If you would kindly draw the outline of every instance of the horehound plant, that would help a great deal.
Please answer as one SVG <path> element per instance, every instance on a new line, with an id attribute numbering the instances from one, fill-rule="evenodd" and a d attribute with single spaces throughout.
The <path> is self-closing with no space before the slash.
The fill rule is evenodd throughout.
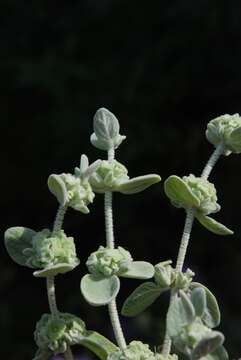
<path id="1" fill-rule="evenodd" d="M 194 360 L 202 359 L 209 360 L 227 360 L 229 357 L 223 345 L 224 337 L 220 331 L 212 330 L 220 324 L 220 312 L 216 299 L 207 287 L 193 280 L 195 274 L 189 269 L 183 271 L 184 262 L 194 220 L 196 219 L 208 230 L 218 235 L 232 235 L 232 231 L 208 215 L 220 211 L 215 186 L 207 180 L 213 168 L 220 156 L 241 153 L 241 119 L 238 114 L 221 116 L 208 123 L 206 134 L 207 140 L 214 145 L 215 149 L 200 177 L 192 175 L 181 177 L 172 174 L 164 183 L 164 190 L 173 205 L 186 211 L 186 219 L 175 268 L 170 260 L 163 260 L 155 266 L 145 261 L 135 261 L 129 251 L 115 244 L 112 203 L 114 191 L 129 195 L 140 192 L 161 180 L 159 175 L 153 174 L 130 178 L 126 167 L 115 159 L 115 151 L 126 137 L 120 134 L 119 122 L 113 114 L 102 107 L 94 115 L 94 132 L 91 136 L 91 143 L 99 149 L 107 152 L 107 160 L 98 160 L 90 165 L 86 155 L 81 156 L 80 166 L 75 168 L 74 173 L 52 174 L 48 180 L 49 191 L 56 196 L 59 206 L 53 228 L 37 231 L 24 227 L 12 227 L 5 232 L 5 245 L 10 256 L 18 264 L 34 269 L 33 276 L 46 279 L 50 313 L 42 315 L 36 326 L 34 336 L 38 348 L 33 360 L 48 360 L 55 354 L 62 354 L 66 360 L 74 360 L 71 347 L 78 344 L 87 348 L 102 360 L 175 360 L 184 358 Z M 95 306 L 107 306 L 117 345 L 95 331 L 87 330 L 84 321 L 75 315 L 61 312 L 57 306 L 55 292 L 55 276 L 75 269 L 79 263 L 73 238 L 66 235 L 63 229 L 64 216 L 69 207 L 85 214 L 89 213 L 89 206 L 95 198 L 95 194 L 103 194 L 106 236 L 106 243 L 101 245 L 89 257 L 86 263 L 89 273 L 82 277 L 80 285 L 82 295 L 89 304 Z M 159 347 L 160 351 L 152 351 L 148 345 L 136 340 L 126 343 L 116 303 L 116 298 L 120 289 L 120 277 L 149 280 L 140 285 L 125 301 L 122 308 L 122 315 L 130 317 L 138 315 L 153 303 L 164 291 L 170 291 L 170 303 L 166 318 L 166 334 Z"/>

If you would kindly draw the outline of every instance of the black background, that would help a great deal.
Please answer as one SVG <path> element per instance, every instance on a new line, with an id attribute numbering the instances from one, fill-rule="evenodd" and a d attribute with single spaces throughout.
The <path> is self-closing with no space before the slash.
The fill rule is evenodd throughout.
<path id="1" fill-rule="evenodd" d="M 98 108 L 103 106 L 115 113 L 121 124 L 122 133 L 128 136 L 117 152 L 117 158 L 128 167 L 130 177 L 155 172 L 161 175 L 163 180 L 172 174 L 183 175 L 191 173 L 198 175 L 213 150 L 212 146 L 205 140 L 205 129 L 208 121 L 220 114 L 241 112 L 241 30 L 240 25 L 241 5 L 239 0 L 159 1 L 96 0 L 76 1 L 29 1 L 1 0 L 0 110 L 1 128 L 1 221 L 2 235 L 9 226 L 22 225 L 38 230 L 52 226 L 57 207 L 55 199 L 49 192 L 45 182 L 50 173 L 71 172 L 78 164 L 81 153 L 86 153 L 91 161 L 105 157 L 105 153 L 93 148 L 89 143 L 93 115 Z M 196 223 L 185 265 L 195 271 L 197 280 L 207 285 L 218 298 L 222 314 L 221 330 L 226 336 L 226 346 L 232 360 L 241 356 L 241 242 L 240 215 L 241 211 L 240 172 L 241 156 L 231 155 L 220 160 L 211 178 L 216 185 L 222 210 L 215 217 L 234 230 L 235 236 L 225 238 L 213 235 Z M 114 195 L 114 207 L 117 243 L 132 251 L 133 257 L 156 263 L 169 258 L 175 260 L 185 215 L 183 211 L 172 207 L 163 192 L 163 182 L 139 194 L 130 196 L 118 194 Z M 36 323 L 43 312 L 48 312 L 45 281 L 34 278 L 29 269 L 19 267 L 8 257 L 2 240 L 0 268 L 0 331 L 1 337 L 0 352 L 4 359 L 31 359 L 35 350 L 32 334 Z M 58 304 L 61 310 L 77 314 L 86 321 L 89 329 L 95 329 L 107 336 L 112 336 L 106 308 L 93 308 L 86 304 L 79 292 L 79 280 L 86 273 L 85 262 L 88 255 L 104 242 L 103 196 L 98 195 L 88 216 L 70 210 L 65 221 L 66 233 L 75 237 L 81 265 L 74 271 L 56 279 Z M 153 345 L 159 344 L 169 295 L 163 295 L 150 310 L 133 320 L 122 319 L 128 341 L 138 338 Z M 124 279 L 119 300 L 119 306 L 139 282 Z"/>

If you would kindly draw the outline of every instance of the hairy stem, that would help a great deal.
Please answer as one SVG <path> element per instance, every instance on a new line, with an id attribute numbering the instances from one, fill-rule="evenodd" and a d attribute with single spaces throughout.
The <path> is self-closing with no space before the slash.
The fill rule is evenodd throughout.
<path id="1" fill-rule="evenodd" d="M 204 179 L 208 179 L 209 176 L 216 163 L 219 158 L 223 153 L 224 149 L 224 147 L 222 143 L 220 143 L 215 150 L 211 156 L 202 172 L 201 177 Z"/>
<path id="2" fill-rule="evenodd" d="M 176 270 L 181 272 L 183 267 L 188 246 L 195 214 L 195 209 L 188 209 L 186 213 L 186 217 L 185 224 L 181 241 L 178 254 L 176 266 Z M 217 161 L 223 152 L 224 148 L 222 143 L 217 146 L 217 147 L 209 159 L 201 174 L 201 178 L 205 179 L 207 180 Z M 166 330 L 163 346 L 162 353 L 164 359 L 167 359 L 169 355 L 171 350 L 171 346 L 172 342 Z M 175 288 L 171 293 L 169 308 L 172 303 L 177 295 Z"/>
<path id="3" fill-rule="evenodd" d="M 107 248 L 114 249 L 115 245 L 114 236 L 113 213 L 112 203 L 113 197 L 112 192 L 106 192 L 104 198 L 104 210 L 105 218 L 106 240 Z M 122 329 L 119 317 L 116 302 L 116 298 L 108 304 L 108 308 L 111 322 L 116 340 L 118 345 L 120 349 L 124 352 L 126 348 L 126 343 Z M 114 149 L 108 150 L 108 162 L 113 162 L 115 154 Z"/>
<path id="4" fill-rule="evenodd" d="M 47 282 L 47 292 L 50 311 L 53 317 L 56 318 L 58 317 L 58 310 L 56 300 L 54 276 L 50 276 L 46 278 Z M 67 208 L 66 206 L 59 206 L 54 223 L 53 227 L 52 234 L 54 234 L 62 229 L 63 222 L 64 218 Z M 71 349 L 69 346 L 64 354 L 64 356 L 65 360 L 74 360 Z"/>

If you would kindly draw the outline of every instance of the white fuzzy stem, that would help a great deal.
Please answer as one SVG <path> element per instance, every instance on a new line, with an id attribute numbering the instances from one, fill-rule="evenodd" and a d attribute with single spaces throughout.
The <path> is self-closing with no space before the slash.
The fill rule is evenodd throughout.
<path id="1" fill-rule="evenodd" d="M 192 227 L 194 221 L 195 211 L 194 209 L 187 210 L 185 224 L 183 233 L 179 249 L 176 266 L 176 270 L 181 272 L 183 267 L 188 246 L 190 238 Z M 207 180 L 210 174 L 219 158 L 223 153 L 224 148 L 223 144 L 219 144 L 209 159 L 207 163 L 202 172 L 201 177 L 202 178 Z M 172 342 L 166 330 L 163 346 L 162 354 L 164 359 L 168 359 L 169 354 L 170 354 Z M 177 295 L 176 291 L 172 289 L 171 294 L 169 309 L 172 303 Z"/>
<path id="2" fill-rule="evenodd" d="M 46 278 L 47 284 L 47 292 L 50 311 L 52 315 L 54 318 L 58 318 L 58 310 L 56 300 L 54 276 L 50 276 Z M 67 208 L 66 206 L 59 206 L 54 223 L 52 233 L 52 235 L 61 230 L 63 224 L 64 218 Z M 74 360 L 71 349 L 72 348 L 68 347 L 64 355 L 65 360 Z"/>
<path id="3" fill-rule="evenodd" d="M 113 208 L 112 203 L 113 197 L 112 192 L 106 192 L 104 198 L 104 208 L 105 220 L 106 240 L 106 244 L 108 248 L 113 249 L 115 248 L 114 231 L 113 218 Z M 126 348 L 126 343 L 122 329 L 119 317 L 116 302 L 116 298 L 108 304 L 108 308 L 111 322 L 116 340 L 118 345 L 120 349 L 124 352 Z M 114 148 L 108 151 L 108 161 L 111 162 L 114 160 L 115 154 Z"/>

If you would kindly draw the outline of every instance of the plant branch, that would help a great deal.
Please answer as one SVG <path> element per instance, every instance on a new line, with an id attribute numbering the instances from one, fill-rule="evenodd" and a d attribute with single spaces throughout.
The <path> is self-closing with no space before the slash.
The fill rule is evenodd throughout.
<path id="1" fill-rule="evenodd" d="M 105 218 L 106 240 L 107 248 L 114 249 L 115 245 L 114 236 L 113 213 L 112 203 L 113 197 L 112 192 L 106 192 L 104 196 L 104 208 Z M 126 348 L 126 343 L 124 335 L 122 329 L 119 317 L 116 302 L 116 298 L 108 304 L 108 308 L 111 322 L 117 343 L 120 349 L 124 352 Z M 114 149 L 108 150 L 108 162 L 113 162 L 115 154 Z"/>
<path id="2" fill-rule="evenodd" d="M 189 242 L 195 214 L 195 209 L 192 208 L 187 210 L 185 223 L 182 237 L 179 249 L 176 266 L 176 270 L 180 272 L 182 271 Z M 209 159 L 201 174 L 201 178 L 205 179 L 207 180 L 210 174 L 219 158 L 223 153 L 224 147 L 222 143 L 220 143 L 215 150 Z M 172 342 L 166 330 L 163 346 L 162 353 L 164 359 L 167 359 L 169 354 L 170 354 Z M 171 293 L 169 308 L 172 303 L 177 295 L 177 292 L 174 288 Z"/>
<path id="3" fill-rule="evenodd" d="M 47 282 L 47 292 L 50 311 L 53 317 L 54 318 L 58 318 L 58 314 L 59 312 L 57 307 L 55 289 L 55 281 L 54 283 L 55 278 L 54 276 L 50 276 L 46 278 Z M 63 223 L 65 214 L 67 209 L 67 206 L 59 206 L 54 223 L 52 233 L 52 235 L 61 230 L 62 228 Z M 64 356 L 65 360 L 74 360 L 71 349 L 68 345 L 66 352 L 65 351 Z"/>

